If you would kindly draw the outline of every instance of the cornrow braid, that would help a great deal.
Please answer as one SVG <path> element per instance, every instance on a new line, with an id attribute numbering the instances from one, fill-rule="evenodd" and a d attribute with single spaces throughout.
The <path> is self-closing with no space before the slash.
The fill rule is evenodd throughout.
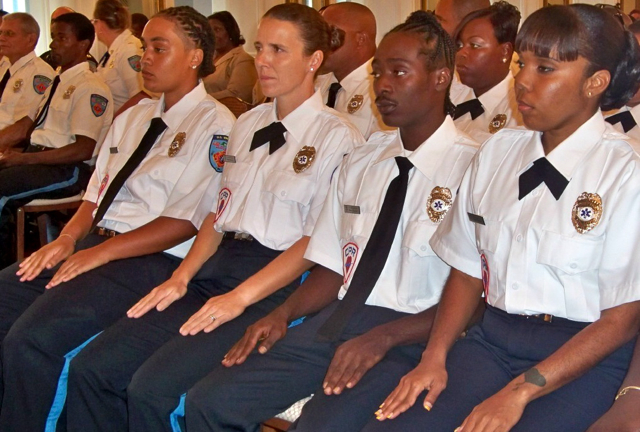
<path id="1" fill-rule="evenodd" d="M 453 41 L 449 35 L 442 27 L 433 13 L 419 10 L 412 13 L 405 22 L 393 28 L 389 33 L 393 33 L 404 32 L 421 34 L 425 41 L 426 49 L 423 53 L 427 58 L 427 70 L 432 71 L 438 68 L 444 67 L 449 68 L 453 76 L 455 65 L 456 48 Z M 453 115 L 456 106 L 451 102 L 449 94 L 450 83 L 445 98 L 444 110 L 445 114 Z"/>
<path id="2" fill-rule="evenodd" d="M 198 76 L 202 78 L 209 75 L 215 71 L 215 67 L 213 63 L 213 56 L 215 48 L 214 37 L 210 26 L 206 17 L 199 13 L 193 8 L 189 6 L 181 6 L 164 9 L 153 16 L 160 17 L 173 21 L 176 25 L 195 46 L 203 51 L 203 59 L 198 71 Z"/>

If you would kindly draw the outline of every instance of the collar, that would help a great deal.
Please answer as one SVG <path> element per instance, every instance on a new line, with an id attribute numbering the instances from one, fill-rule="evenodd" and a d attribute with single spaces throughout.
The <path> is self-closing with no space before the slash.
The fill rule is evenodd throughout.
<path id="1" fill-rule="evenodd" d="M 13 64 L 11 65 L 9 69 L 12 76 L 20 69 L 25 65 L 34 59 L 35 59 L 36 56 L 34 51 L 31 51 L 31 52 L 25 55 L 18 60 Z"/>
<path id="2" fill-rule="evenodd" d="M 451 146 L 455 141 L 459 134 L 451 117 L 446 115 L 445 120 L 436 131 L 413 152 L 409 152 L 403 147 L 400 133 L 397 129 L 393 132 L 396 136 L 390 145 L 383 150 L 376 159 L 374 163 L 375 164 L 397 156 L 407 156 L 416 168 L 426 177 L 433 180 L 440 166 L 442 161 L 451 149 Z"/>
<path id="3" fill-rule="evenodd" d="M 216 67 L 229 60 L 240 53 L 240 50 L 243 50 L 243 48 L 240 44 L 239 46 L 232 49 L 228 52 L 215 63 Z"/>
<path id="4" fill-rule="evenodd" d="M 514 83 L 514 78 L 510 70 L 507 75 L 503 80 L 488 91 L 483 94 L 478 98 L 485 109 L 485 113 L 491 113 L 507 96 Z"/>
<path id="5" fill-rule="evenodd" d="M 346 76 L 340 83 L 344 90 L 349 94 L 350 94 L 356 91 L 358 86 L 363 82 L 369 79 L 369 76 L 372 70 L 371 65 L 372 59 L 370 59 L 361 65 Z M 334 75 L 332 82 L 337 82 Z"/>
<path id="6" fill-rule="evenodd" d="M 320 91 L 316 91 L 312 96 L 305 101 L 293 111 L 287 115 L 284 119 L 280 120 L 286 128 L 288 133 L 292 134 L 296 141 L 302 141 L 305 133 L 311 120 L 317 116 L 326 106 L 324 105 L 322 96 Z M 277 99 L 272 105 L 272 110 L 271 114 L 272 122 L 278 122 L 276 111 Z"/>
<path id="7" fill-rule="evenodd" d="M 182 122 L 200 102 L 207 97 L 207 93 L 205 89 L 204 84 L 200 81 L 198 85 L 188 93 L 179 101 L 167 111 L 164 113 L 164 94 L 161 95 L 159 102 L 155 107 L 152 117 L 161 117 L 167 126 L 169 130 L 176 131 Z"/>
<path id="8" fill-rule="evenodd" d="M 546 156 L 549 161 L 566 179 L 570 180 L 577 168 L 593 149 L 601 140 L 606 128 L 606 124 L 603 115 L 599 109 L 592 117 L 580 126 L 577 130 L 561 143 L 550 153 Z M 545 156 L 541 141 L 541 132 L 534 132 L 531 141 L 526 145 L 522 147 L 519 163 L 517 167 L 516 176 L 518 176 L 532 165 L 535 160 Z"/>
<path id="9" fill-rule="evenodd" d="M 115 38 L 108 50 L 109 54 L 112 55 L 120 46 L 125 44 L 127 43 L 127 39 L 132 35 L 131 31 L 128 29 L 126 29 Z"/>
<path id="10" fill-rule="evenodd" d="M 90 67 L 88 61 L 84 61 L 80 63 L 65 71 L 60 74 L 60 84 L 71 80 L 78 75 L 82 74 L 86 71 L 90 71 Z"/>
<path id="11" fill-rule="evenodd" d="M 640 124 L 640 104 L 633 107 L 624 106 L 619 112 L 625 111 L 626 110 L 630 111 L 633 117 L 637 124 Z"/>

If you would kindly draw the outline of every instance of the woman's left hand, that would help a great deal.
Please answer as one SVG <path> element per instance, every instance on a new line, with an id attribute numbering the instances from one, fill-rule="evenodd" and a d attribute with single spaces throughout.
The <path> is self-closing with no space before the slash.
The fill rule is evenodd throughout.
<path id="1" fill-rule="evenodd" d="M 508 432 L 520 419 L 523 413 L 526 403 L 515 391 L 515 393 L 509 388 L 505 388 L 476 406 L 468 417 L 464 421 L 460 427 L 455 430 L 455 432 Z"/>
<path id="2" fill-rule="evenodd" d="M 221 325 L 232 320 L 243 313 L 246 308 L 245 302 L 236 294 L 233 291 L 228 293 L 209 299 L 202 308 L 189 319 L 180 329 L 180 333 L 185 336 L 190 335 L 194 335 L 204 330 L 207 333 L 212 331 Z"/>
<path id="3" fill-rule="evenodd" d="M 72 255 L 65 261 L 46 286 L 47 289 L 55 287 L 61 283 L 66 282 L 76 277 L 81 274 L 89 271 L 105 264 L 109 262 L 109 260 L 99 247 L 95 247 L 79 251 Z"/>

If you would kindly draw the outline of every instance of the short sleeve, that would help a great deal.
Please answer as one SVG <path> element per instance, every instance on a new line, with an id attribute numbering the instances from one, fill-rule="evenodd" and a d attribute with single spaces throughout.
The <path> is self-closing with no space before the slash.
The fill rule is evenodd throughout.
<path id="1" fill-rule="evenodd" d="M 72 111 L 69 115 L 69 132 L 76 136 L 81 135 L 99 141 L 102 131 L 105 126 L 110 124 L 113 118 L 113 103 L 110 91 L 106 87 L 90 86 L 89 85 L 75 91 L 76 96 L 72 107 Z"/>

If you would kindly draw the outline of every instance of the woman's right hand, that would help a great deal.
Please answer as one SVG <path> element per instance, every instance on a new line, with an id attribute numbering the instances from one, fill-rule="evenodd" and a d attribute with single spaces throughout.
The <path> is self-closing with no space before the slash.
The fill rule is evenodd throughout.
<path id="1" fill-rule="evenodd" d="M 441 392 L 446 388 L 448 377 L 444 362 L 425 361 L 424 358 L 419 365 L 401 379 L 398 385 L 382 404 L 380 408 L 375 414 L 378 420 L 392 419 L 404 412 L 414 405 L 419 395 L 427 389 L 428 392 L 423 404 L 424 408 L 430 411 Z"/>
<path id="2" fill-rule="evenodd" d="M 225 356 L 222 362 L 223 365 L 229 367 L 242 363 L 259 343 L 258 352 L 264 354 L 279 340 L 287 334 L 288 322 L 286 317 L 278 309 L 274 309 L 271 313 L 247 328 L 245 334 L 229 351 Z"/>
<path id="3" fill-rule="evenodd" d="M 129 318 L 139 318 L 154 308 L 161 312 L 171 305 L 175 301 L 180 299 L 187 293 L 187 282 L 179 278 L 171 277 L 171 278 L 155 288 L 126 312 Z"/>
<path id="4" fill-rule="evenodd" d="M 43 269 L 50 269 L 73 254 L 75 249 L 75 244 L 72 238 L 67 235 L 62 235 L 52 242 L 44 246 L 32 254 L 21 263 L 19 265 L 19 269 L 16 274 L 20 278 L 20 282 L 31 281 L 41 273 Z"/>

